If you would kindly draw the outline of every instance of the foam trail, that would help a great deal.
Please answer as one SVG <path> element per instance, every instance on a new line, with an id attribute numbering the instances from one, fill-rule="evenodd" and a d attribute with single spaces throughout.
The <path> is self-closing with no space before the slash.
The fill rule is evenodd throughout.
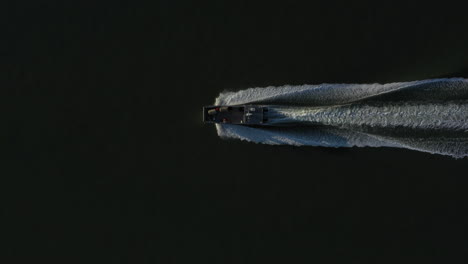
<path id="1" fill-rule="evenodd" d="M 446 155 L 459 158 L 468 156 L 468 80 L 461 78 L 451 78 L 384 84 L 331 84 L 253 88 L 237 92 L 221 93 L 214 104 L 221 105 L 254 104 L 269 104 L 269 121 L 272 126 L 259 128 L 230 125 L 217 125 L 218 135 L 224 138 L 233 138 L 267 144 L 283 144 L 301 146 L 356 147 L 390 147 L 405 148 Z"/>
<path id="2" fill-rule="evenodd" d="M 367 104 L 359 103 L 342 106 L 328 107 L 291 107 L 273 106 L 269 108 L 271 113 L 270 118 L 272 125 L 277 125 L 291 123 L 322 125 L 351 128 L 359 126 L 364 126 L 394 128 L 431 129 L 443 129 L 455 131 L 468 131 L 468 100 L 466 101 L 452 101 L 431 103 L 423 102 L 413 102 L 407 103 L 391 102 Z"/>
<path id="3" fill-rule="evenodd" d="M 253 103 L 254 104 L 302 105 L 313 106 L 338 105 L 372 99 L 389 99 L 404 100 L 406 97 L 422 101 L 438 99 L 439 100 L 451 100 L 468 99 L 468 80 L 461 78 L 451 78 L 447 79 L 436 79 L 408 82 L 403 82 L 384 84 L 330 84 L 310 85 L 292 86 L 288 85 L 279 87 L 253 88 L 236 92 L 222 92 L 215 101 L 215 105 L 232 105 Z"/>

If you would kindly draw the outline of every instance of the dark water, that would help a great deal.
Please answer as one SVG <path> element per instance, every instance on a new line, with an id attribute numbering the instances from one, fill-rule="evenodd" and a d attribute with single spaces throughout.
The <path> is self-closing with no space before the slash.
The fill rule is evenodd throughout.
<path id="1" fill-rule="evenodd" d="M 300 3 L 296 2 L 155 1 L 137 2 L 8 1 L 1 4 L 3 35 L 1 60 L 5 112 L 2 166 L 2 219 L 10 232 L 1 236 L 8 244 L 4 249 L 20 261 L 29 257 L 47 260 L 72 256 L 76 261 L 163 263 L 259 263 L 270 262 L 369 263 L 419 262 L 466 263 L 467 161 L 405 149 L 383 148 L 332 149 L 316 147 L 272 146 L 220 140 L 214 127 L 201 124 L 201 106 L 210 104 L 224 90 L 236 91 L 252 87 L 330 83 L 384 83 L 454 77 L 468 78 L 468 20 L 465 9 L 452 5 L 432 4 L 316 1 Z"/>

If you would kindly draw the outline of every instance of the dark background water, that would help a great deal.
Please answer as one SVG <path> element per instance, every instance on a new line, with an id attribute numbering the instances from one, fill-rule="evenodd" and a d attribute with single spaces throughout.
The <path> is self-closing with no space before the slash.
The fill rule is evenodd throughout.
<path id="1" fill-rule="evenodd" d="M 51 260 L 70 257 L 77 262 L 88 263 L 91 259 L 100 263 L 264 263 L 274 261 L 301 263 L 373 263 L 416 262 L 465 263 L 467 259 L 467 161 L 406 150 L 383 148 L 330 149 L 324 148 L 258 145 L 235 141 L 224 141 L 217 137 L 214 127 L 201 124 L 201 107 L 212 103 L 220 91 L 284 84 L 361 83 L 407 81 L 440 77 L 468 77 L 468 19 L 465 9 L 455 5 L 337 1 L 282 2 L 220 1 L 155 1 L 124 3 L 117 1 L 7 1 L 1 3 L 2 39 L 2 73 L 4 100 L 2 175 L 2 218 L 8 231 L 2 238 L 6 243 L 4 256 L 14 255 L 19 262 L 26 258 Z"/>

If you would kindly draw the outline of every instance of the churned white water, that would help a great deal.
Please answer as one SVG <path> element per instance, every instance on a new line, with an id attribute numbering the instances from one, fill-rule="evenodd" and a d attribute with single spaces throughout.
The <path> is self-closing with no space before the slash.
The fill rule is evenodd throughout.
<path id="1" fill-rule="evenodd" d="M 445 129 L 453 131 L 464 131 L 468 132 L 468 101 L 457 101 L 435 102 L 432 103 L 415 101 L 417 102 L 387 102 L 367 104 L 363 103 L 350 104 L 344 106 L 322 107 L 290 107 L 274 106 L 270 108 L 271 124 L 286 124 L 292 122 L 296 123 L 322 125 L 332 126 L 346 128 L 352 128 L 358 126 L 383 127 L 386 128 L 397 128 L 401 127 L 415 129 Z"/>
<path id="2" fill-rule="evenodd" d="M 301 146 L 356 147 L 398 147 L 453 156 L 458 158 L 468 156 L 468 80 L 461 78 L 451 78 L 383 84 L 331 84 L 252 88 L 236 92 L 225 92 L 220 94 L 215 103 L 217 105 L 255 104 L 269 105 L 268 119 L 271 126 L 259 127 L 252 127 L 218 124 L 217 129 L 219 136 L 226 138 L 233 138 L 267 144 L 283 144 Z"/>

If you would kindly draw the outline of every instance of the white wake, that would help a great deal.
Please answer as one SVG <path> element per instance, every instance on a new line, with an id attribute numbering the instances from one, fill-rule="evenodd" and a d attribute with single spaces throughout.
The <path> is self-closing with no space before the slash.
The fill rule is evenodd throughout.
<path id="1" fill-rule="evenodd" d="M 271 127 L 250 127 L 230 125 L 217 125 L 218 134 L 224 138 L 233 138 L 267 144 L 284 144 L 302 146 L 351 147 L 379 147 L 383 146 L 404 148 L 459 157 L 468 156 L 468 80 L 461 78 L 453 78 L 382 84 L 331 84 L 253 88 L 236 92 L 223 92 L 216 100 L 215 105 L 261 104 L 269 106 L 268 116 Z"/>

